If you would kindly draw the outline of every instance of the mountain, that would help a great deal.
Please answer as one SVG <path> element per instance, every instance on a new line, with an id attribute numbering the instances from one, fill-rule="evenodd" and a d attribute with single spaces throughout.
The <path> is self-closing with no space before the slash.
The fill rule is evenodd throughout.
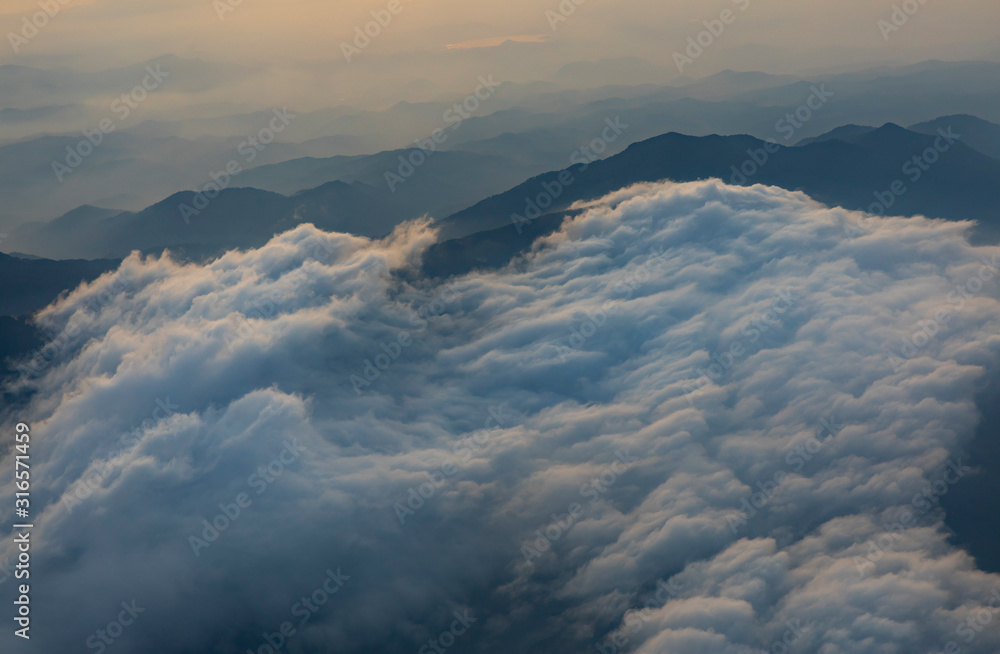
<path id="1" fill-rule="evenodd" d="M 969 115 L 954 115 L 941 117 L 930 121 L 910 126 L 911 131 L 927 134 L 937 134 L 939 129 L 946 129 L 950 127 L 961 136 L 963 143 L 974 149 L 995 159 L 1000 159 L 1000 125 Z"/>
<path id="2" fill-rule="evenodd" d="M 572 152 L 593 137 L 587 131 L 576 128 L 554 127 L 527 130 L 522 132 L 505 132 L 497 136 L 480 140 L 465 141 L 459 145 L 462 151 L 503 156 L 519 165 L 522 171 L 540 165 L 544 167 L 536 172 L 549 170 L 567 161 L 567 153 Z"/>
<path id="3" fill-rule="evenodd" d="M 505 157 L 492 154 L 468 152 L 457 150 L 424 150 L 411 148 L 384 152 L 366 156 L 338 156 L 326 158 L 300 158 L 247 170 L 240 177 L 241 184 L 288 195 L 335 180 L 351 183 L 358 182 L 371 188 L 372 192 L 384 195 L 386 202 L 411 207 L 416 214 L 427 213 L 434 216 L 448 215 L 480 199 L 510 187 L 536 171 L 523 172 L 523 167 Z"/>
<path id="4" fill-rule="evenodd" d="M 787 75 L 776 75 L 754 71 L 736 71 L 728 69 L 705 77 L 697 79 L 681 87 L 686 97 L 704 100 L 728 100 L 740 95 L 759 92 L 774 88 L 781 88 L 788 84 L 800 81 L 797 76 Z"/>
<path id="5" fill-rule="evenodd" d="M 146 137 L 127 130 L 116 130 L 101 137 L 98 147 L 93 147 L 80 136 L 43 136 L 0 146 L 0 189 L 4 202 L 0 207 L 0 227 L 6 232 L 13 223 L 53 218 L 83 204 L 110 206 L 119 210 L 142 208 L 179 189 L 199 187 L 210 181 L 210 172 L 224 169 L 227 161 L 236 160 L 245 165 L 247 161 L 237 151 L 245 137 L 185 139 L 177 137 Z M 285 160 L 303 154 L 295 145 L 275 142 L 256 155 L 256 164 Z M 56 172 L 56 162 L 64 167 Z"/>
<path id="6" fill-rule="evenodd" d="M 16 318 L 0 314 L 0 383 L 6 377 L 14 373 L 15 369 L 12 359 L 19 359 L 44 346 L 43 334 L 39 329 L 23 318 Z M 0 396 L 4 395 L 3 389 L 0 389 Z"/>
<path id="7" fill-rule="evenodd" d="M 803 139 L 795 145 L 801 146 L 834 140 L 838 140 L 850 143 L 855 143 L 863 136 L 875 130 L 875 127 L 854 125 L 845 125 L 815 137 Z"/>
<path id="8" fill-rule="evenodd" d="M 880 125 L 890 121 L 902 124 L 911 124 L 946 115 L 969 114 L 1000 121 L 1000 64 L 992 62 L 951 62 L 927 61 L 917 64 L 893 68 L 881 67 L 833 75 L 821 75 L 779 86 L 732 94 L 726 100 L 756 105 L 765 104 L 776 106 L 800 105 L 807 98 L 811 84 L 825 83 L 834 96 L 822 117 L 835 123 L 823 131 L 846 123 Z M 806 124 L 812 125 L 815 118 Z"/>
<path id="9" fill-rule="evenodd" d="M 426 102 L 398 102 L 376 111 L 341 106 L 309 112 L 298 112 L 285 131 L 251 163 L 236 155 L 239 144 L 270 121 L 269 109 L 219 114 L 224 109 L 211 107 L 188 116 L 146 112 L 150 103 L 121 123 L 105 103 L 150 63 L 172 71 L 170 92 L 195 92 L 226 76 L 226 69 L 206 65 L 204 76 L 195 71 L 198 61 L 164 58 L 103 73 L 78 73 L 69 69 L 44 70 L 19 66 L 0 66 L 0 111 L 14 120 L 0 120 L 0 127 L 16 128 L 18 140 L 0 144 L 0 231 L 7 232 L 20 222 L 52 219 L 83 203 L 136 211 L 184 188 L 197 188 L 234 157 L 246 168 L 304 157 L 352 156 L 412 147 L 415 139 L 427 138 L 434 128 L 448 128 L 447 114 L 461 94 Z M 605 119 L 619 117 L 630 129 L 601 156 L 616 154 L 627 145 L 673 131 L 692 135 L 749 134 L 762 139 L 777 136 L 777 121 L 803 104 L 814 85 L 823 84 L 836 96 L 801 128 L 795 138 L 811 138 L 844 124 L 879 125 L 891 120 L 906 125 L 945 115 L 968 114 L 1000 122 L 1000 65 L 990 62 L 926 62 L 921 65 L 892 68 L 887 66 L 841 74 L 817 74 L 810 77 L 727 71 L 681 84 L 630 85 L 627 77 L 616 78 L 617 84 L 583 89 L 566 89 L 555 83 L 504 83 L 440 148 L 502 157 L 508 162 L 496 184 L 467 187 L 464 182 L 451 188 L 460 193 L 442 210 L 449 213 L 537 173 L 567 166 L 570 154 L 598 137 Z M 115 130 L 60 182 L 52 163 L 68 161 L 69 149 L 79 146 L 82 128 L 92 129 L 105 117 L 114 120 Z M 268 189 L 288 193 L 335 180 L 376 182 L 362 176 L 317 177 L 294 188 Z M 623 65 L 614 61 L 570 64 L 564 75 L 595 68 L 614 72 Z M 4 107 L 24 97 L 22 87 L 40 90 L 67 89 L 50 98 L 44 94 L 17 106 Z M 100 102 L 77 97 L 91 89 L 102 97 Z M 47 113 L 46 107 L 65 107 L 57 114 Z M 239 184 L 260 187 L 257 179 Z M 13 136 L 0 130 L 0 139 Z M 69 120 L 79 110 L 79 120 Z"/>
<path id="10" fill-rule="evenodd" d="M 519 225 L 508 224 L 497 228 L 435 243 L 428 248 L 421 263 L 421 274 L 429 278 L 442 278 L 469 273 L 474 270 L 487 270 L 499 268 L 509 263 L 513 258 L 527 250 L 535 240 L 556 230 L 567 215 L 574 215 L 574 210 L 546 214 L 528 223 Z"/>
<path id="11" fill-rule="evenodd" d="M 84 72 L 64 67 L 47 69 L 16 65 L 0 65 L 0 97 L 4 108 L 27 109 L 46 104 L 82 103 L 88 99 L 114 97 L 130 89 L 147 74 L 147 67 L 162 71 L 169 79 L 172 92 L 196 93 L 205 91 L 225 83 L 231 83 L 243 79 L 254 71 L 250 67 L 185 58 L 168 54 L 149 60 L 117 68 L 95 72 Z"/>
<path id="12" fill-rule="evenodd" d="M 24 223 L 12 231 L 7 248 L 54 258 L 124 257 L 132 250 L 156 251 L 166 247 L 186 249 L 194 257 L 230 247 L 248 247 L 265 242 L 272 234 L 305 221 L 326 229 L 372 237 L 383 236 L 401 221 L 426 215 L 442 217 L 514 185 L 540 168 L 537 163 L 524 172 L 524 166 L 499 156 L 482 153 L 405 149 L 364 156 L 341 156 L 326 158 L 302 158 L 245 170 L 229 182 L 239 188 L 227 188 L 198 215 L 185 222 L 179 206 L 194 208 L 194 192 L 177 193 L 138 212 L 108 210 L 85 205 L 48 222 Z"/>
<path id="13" fill-rule="evenodd" d="M 512 214 L 525 215 L 530 199 L 544 193 L 544 186 L 560 189 L 551 206 L 531 210 L 538 214 L 563 210 L 575 201 L 591 199 L 636 182 L 669 179 L 684 181 L 716 177 L 735 183 L 761 183 L 807 192 L 819 201 L 848 208 L 881 210 L 876 194 L 885 199 L 889 213 L 980 220 L 984 237 L 997 228 L 994 208 L 1000 201 L 1000 162 L 972 149 L 961 138 L 924 171 L 911 161 L 941 141 L 936 135 L 914 132 L 890 123 L 874 130 L 851 125 L 795 148 L 773 145 L 748 135 L 695 137 L 671 133 L 636 143 L 610 158 L 539 175 L 517 185 L 518 167 L 500 156 L 454 151 L 423 152 L 414 148 L 360 157 L 306 158 L 250 169 L 235 179 L 242 187 L 226 189 L 186 223 L 180 205 L 194 208 L 194 192 L 178 193 L 139 212 L 116 212 L 84 206 L 48 223 L 30 223 L 15 229 L 9 237 L 9 249 L 55 258 L 123 257 L 133 250 L 155 252 L 167 247 L 184 249 L 197 259 L 229 248 L 258 246 L 276 233 L 307 220 L 324 229 L 375 237 L 386 234 L 399 222 L 424 215 L 449 216 L 440 221 L 445 240 L 510 225 Z M 268 189 L 290 190 L 331 177 L 338 178 L 289 196 Z M 405 168 L 401 162 L 417 155 L 426 157 L 423 165 Z M 886 191 L 897 181 L 907 189 L 899 198 Z M 390 190 L 385 174 L 398 175 Z M 573 180 L 567 186 L 559 182 L 560 173 Z M 243 187 L 248 181 L 268 188 Z"/>
<path id="14" fill-rule="evenodd" d="M 792 148 L 769 144 L 750 136 L 722 136 L 694 137 L 671 133 L 631 145 L 623 153 L 594 163 L 540 175 L 508 191 L 482 201 L 441 221 L 444 237 L 456 238 L 512 224 L 515 215 L 525 217 L 528 210 L 535 214 L 562 210 L 577 201 L 590 200 L 633 183 L 663 180 L 687 181 L 715 177 L 737 184 L 762 183 L 805 192 L 822 202 L 854 209 L 883 210 L 890 214 L 912 215 L 921 214 L 939 218 L 981 220 L 980 237 L 1000 235 L 995 208 L 1000 202 L 1000 163 L 957 141 L 934 163 L 921 170 L 912 160 L 934 146 L 936 137 L 913 132 L 890 123 L 859 137 L 853 144 L 836 139 Z M 888 191 L 896 181 L 906 189 L 900 197 Z M 744 175 L 737 170 L 744 167 L 755 174 Z M 886 208 L 873 204 L 884 197 Z M 763 160 L 763 165 L 756 164 L 751 157 Z M 775 151 L 768 155 L 765 146 Z"/>
<path id="15" fill-rule="evenodd" d="M 119 262 L 115 260 L 69 260 L 23 259 L 0 253 L 0 279 L 4 279 L 4 291 L 0 296 L 0 316 L 13 317 L 26 315 L 46 306 L 54 300 L 64 291 L 74 288 L 84 281 L 91 281 L 104 273 L 117 267 Z"/>
<path id="16" fill-rule="evenodd" d="M 657 65 L 637 57 L 623 57 L 596 61 L 579 61 L 564 65 L 552 76 L 552 80 L 563 86 L 579 89 L 605 85 L 618 84 L 639 85 L 649 83 L 659 83 L 677 76 L 676 70 Z"/>
<path id="17" fill-rule="evenodd" d="M 952 130 L 966 146 L 995 159 L 1000 159 L 1000 125 L 969 115 L 944 116 L 908 127 L 910 131 L 937 137 L 939 130 Z M 874 127 L 851 125 L 845 125 L 818 136 L 801 140 L 797 145 L 804 145 L 833 140 L 839 140 L 855 144 L 865 135 L 875 130 Z"/>
<path id="18" fill-rule="evenodd" d="M 119 260 L 53 260 L 34 258 L 22 258 L 0 253 L 0 279 L 4 280 L 4 291 L 0 295 L 0 381 L 15 371 L 11 360 L 24 357 L 45 345 L 45 337 L 42 331 L 31 322 L 31 314 L 50 304 L 62 294 L 77 287 L 80 283 L 92 281 L 104 273 L 115 269 L 120 264 Z M 5 402 L 11 400 L 0 390 Z"/>
<path id="19" fill-rule="evenodd" d="M 5 242 L 13 249 L 56 258 L 124 257 L 134 250 L 156 254 L 166 248 L 180 251 L 195 259 L 202 259 L 235 248 L 248 248 L 262 245 L 275 234 L 285 231 L 302 222 L 311 222 L 322 229 L 373 237 L 382 236 L 403 220 L 419 217 L 423 209 L 396 201 L 388 191 L 358 182 L 350 183 L 335 181 L 291 196 L 253 188 L 227 188 L 205 204 L 201 201 L 208 197 L 191 191 L 177 193 L 139 212 L 116 212 L 90 207 L 80 208 L 50 222 L 24 224 L 13 231 Z"/>

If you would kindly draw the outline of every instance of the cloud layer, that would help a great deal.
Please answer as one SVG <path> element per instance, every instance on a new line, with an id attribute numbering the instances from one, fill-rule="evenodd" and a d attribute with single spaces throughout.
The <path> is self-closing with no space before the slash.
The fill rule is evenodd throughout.
<path id="1" fill-rule="evenodd" d="M 46 310 L 40 318 L 55 334 L 75 324 L 51 365 L 25 383 L 38 391 L 18 418 L 32 424 L 36 576 L 33 587 L 39 653 L 82 649 L 243 652 L 276 640 L 284 621 L 295 627 L 282 646 L 289 652 L 415 651 L 432 639 L 454 651 L 647 652 L 915 652 L 959 642 L 963 652 L 994 652 L 1000 645 L 990 601 L 1000 582 L 949 544 L 936 499 L 976 465 L 958 458 L 978 424 L 974 395 L 1000 354 L 997 247 L 970 247 L 965 224 L 920 219 L 870 219 L 773 187 L 734 188 L 711 182 L 633 186 L 598 201 L 506 269 L 430 284 L 412 275 L 421 254 L 435 237 L 432 223 L 410 223 L 381 243 L 301 226 L 256 251 L 232 252 L 205 267 L 137 257 Z M 108 645 L 100 636 L 132 599 L 144 611 Z M 15 553 L 5 537 L 0 560 Z"/>

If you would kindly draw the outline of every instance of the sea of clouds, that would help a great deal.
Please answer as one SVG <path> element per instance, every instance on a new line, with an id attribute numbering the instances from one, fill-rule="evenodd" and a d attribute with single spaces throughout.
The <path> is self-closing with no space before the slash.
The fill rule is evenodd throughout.
<path id="1" fill-rule="evenodd" d="M 962 652 L 1000 652 L 996 594 L 1000 581 L 951 544 L 936 501 L 956 476 L 975 474 L 976 462 L 960 459 L 980 420 L 975 401 L 1000 355 L 1000 248 L 969 245 L 969 224 L 913 218 L 870 219 L 781 189 L 707 182 L 635 186 L 602 198 L 505 269 L 429 282 L 417 275 L 421 254 L 436 238 L 432 221 L 409 222 L 381 242 L 299 226 L 257 250 L 232 252 L 204 266 L 133 255 L 113 272 L 47 307 L 38 320 L 56 334 L 80 312 L 91 312 L 42 374 L 16 382 L 33 399 L 5 421 L 7 434 L 18 419 L 32 426 L 33 634 L 30 651 L 186 652 L 265 652 L 279 641 L 284 652 L 601 652 L 878 654 L 941 651 L 953 640 Z M 143 611 L 108 644 L 99 638 L 130 600 Z M 17 556 L 11 537 L 3 537 L 0 560 Z M 339 580 L 336 592 L 317 594 L 331 574 Z M 15 580 L 7 578 L 0 593 L 12 596 Z M 0 496 L 14 497 L 7 475 Z"/>

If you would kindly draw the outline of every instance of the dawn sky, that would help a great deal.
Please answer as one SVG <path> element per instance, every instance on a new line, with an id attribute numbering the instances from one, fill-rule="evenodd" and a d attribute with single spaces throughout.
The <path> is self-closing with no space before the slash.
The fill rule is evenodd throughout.
<path id="1" fill-rule="evenodd" d="M 699 77 L 726 68 L 791 72 L 812 67 L 871 62 L 911 62 L 931 58 L 981 58 L 997 53 L 1000 21 L 982 19 L 1000 12 L 992 0 L 916 3 L 907 8 L 916 9 L 897 32 L 879 29 L 878 20 L 891 20 L 894 3 L 857 0 L 833 3 L 807 3 L 775 0 L 630 2 L 626 5 L 599 0 L 563 1 L 464 2 L 455 0 L 400 0 L 399 11 L 354 61 L 366 60 L 367 74 L 382 73 L 424 77 L 451 87 L 470 46 L 489 48 L 506 39 L 533 42 L 502 54 L 524 64 L 519 75 L 526 79 L 541 77 L 569 61 L 636 56 L 665 67 L 667 76 L 677 75 L 672 56 L 728 7 L 736 16 L 696 65 L 683 72 Z M 355 28 L 373 20 L 371 12 L 387 11 L 387 1 L 253 0 L 160 0 L 138 3 L 125 0 L 76 0 L 67 3 L 16 55 L 8 42 L 0 55 L 0 63 L 100 69 L 149 59 L 165 54 L 307 72 L 349 77 L 340 43 L 354 41 Z M 19 33 L 24 17 L 40 10 L 33 0 L 7 0 L 0 11 L 0 31 Z M 496 50 L 483 55 L 485 61 L 501 58 Z"/>

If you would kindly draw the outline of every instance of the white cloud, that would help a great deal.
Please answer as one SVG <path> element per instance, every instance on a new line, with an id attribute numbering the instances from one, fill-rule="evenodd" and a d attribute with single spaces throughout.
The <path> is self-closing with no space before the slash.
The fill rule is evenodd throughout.
<path id="1" fill-rule="evenodd" d="M 702 183 L 644 185 L 613 194 L 564 226 L 509 269 L 451 279 L 455 300 L 435 306 L 440 289 L 411 277 L 413 263 L 435 236 L 426 222 L 405 226 L 383 243 L 299 227 L 253 252 L 233 252 L 206 267 L 130 257 L 119 271 L 131 280 L 34 381 L 39 391 L 21 417 L 32 423 L 38 576 L 39 642 L 50 652 L 79 646 L 129 598 L 148 610 L 120 639 L 162 652 L 256 647 L 330 568 L 342 568 L 352 581 L 287 644 L 290 652 L 412 649 L 444 630 L 459 607 L 481 616 L 461 645 L 476 651 L 582 651 L 616 628 L 638 652 L 766 651 L 795 623 L 803 627 L 791 651 L 906 652 L 955 640 L 957 623 L 983 606 L 1000 583 L 947 543 L 939 511 L 929 511 L 860 575 L 855 559 L 969 441 L 978 420 L 973 394 L 1000 350 L 996 271 L 985 266 L 1000 250 L 968 245 L 965 224 L 895 218 L 872 221 L 870 233 L 848 239 L 843 227 L 857 216 L 779 189 Z M 188 541 L 242 491 L 253 501 L 197 558 Z M 108 275 L 51 307 L 41 318 L 56 331 L 115 278 Z M 392 507 L 449 460 L 456 468 L 403 525 Z M 789 475 L 735 536 L 726 520 L 778 470 Z M 69 513 L 63 496 L 110 452 L 117 453 L 99 488 Z M 290 437 L 306 450 L 258 493 L 248 478 L 277 457 Z M 463 458 L 453 444 L 483 429 L 491 408 L 505 403 L 515 416 Z M 520 551 L 576 502 L 580 517 L 528 563 Z M 119 445 L 165 396 L 180 407 L 124 452 Z M 682 589 L 677 597 L 645 613 L 640 631 L 626 621 L 671 576 Z M 393 361 L 359 395 L 350 381 L 385 345 Z M 737 341 L 746 349 L 697 393 L 684 392 L 690 384 Z M 843 427 L 807 460 L 789 459 L 830 417 Z M 940 310 L 948 320 L 909 357 L 902 344 Z M 586 494 L 625 449 L 639 460 Z M 991 652 L 999 647 L 995 631 L 983 630 L 962 651 Z M 990 278 L 968 297 L 948 295 L 981 274 Z M 768 313 L 781 292 L 795 297 L 781 313 Z M 410 343 L 394 354 L 402 332 Z M 0 558 L 14 553 L 5 539 Z"/>

